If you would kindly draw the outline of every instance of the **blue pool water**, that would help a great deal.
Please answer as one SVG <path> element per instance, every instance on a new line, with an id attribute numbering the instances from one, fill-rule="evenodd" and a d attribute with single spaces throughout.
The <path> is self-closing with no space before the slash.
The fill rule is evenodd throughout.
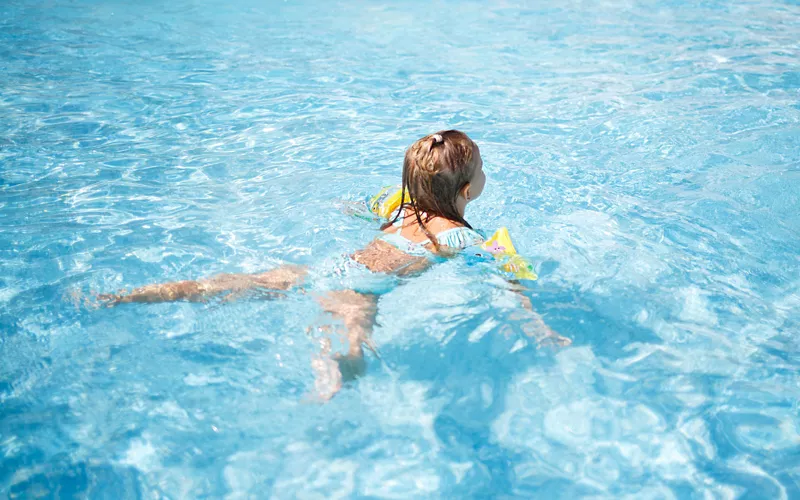
<path id="1" fill-rule="evenodd" d="M 465 1 L 341 2 L 228 0 L 152 2 L 6 0 L 0 7 L 0 489 L 3 497 L 182 498 L 308 497 L 459 498 L 473 497 L 800 498 L 800 5 L 795 1 L 690 2 L 633 0 L 586 2 Z M 322 314 L 309 295 L 289 295 L 286 300 L 132 305 L 97 310 L 83 300 L 94 292 L 229 272 L 257 272 L 286 262 L 324 265 L 370 241 L 376 226 L 342 212 L 342 200 L 356 200 L 398 179 L 404 147 L 428 132 L 451 127 L 465 130 L 480 144 L 489 181 L 485 194 L 466 214 L 473 225 L 491 230 L 505 224 L 541 276 L 528 293 L 550 326 L 574 341 L 569 349 L 536 349 L 521 332 L 527 317 L 488 268 L 454 259 L 383 296 L 374 337 L 384 361 L 368 355 L 368 374 L 324 405 L 307 402 L 315 383 L 309 362 L 320 350 Z"/>

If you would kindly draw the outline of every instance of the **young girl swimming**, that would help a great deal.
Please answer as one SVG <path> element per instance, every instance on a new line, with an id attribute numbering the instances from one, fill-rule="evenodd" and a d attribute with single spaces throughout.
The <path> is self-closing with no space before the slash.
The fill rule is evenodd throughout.
<path id="1" fill-rule="evenodd" d="M 426 136 L 415 142 L 405 153 L 402 177 L 402 203 L 392 219 L 381 227 L 381 234 L 364 248 L 350 255 L 347 266 L 363 273 L 397 279 L 421 273 L 433 264 L 468 247 L 483 243 L 484 239 L 464 218 L 467 205 L 479 197 L 483 191 L 486 179 L 478 146 L 465 134 L 456 130 L 447 130 Z M 319 380 L 327 378 L 328 389 L 318 386 L 322 397 L 331 397 L 341 386 L 342 381 L 359 375 L 364 371 L 363 345 L 372 346 L 370 336 L 376 318 L 378 298 L 383 291 L 367 285 L 356 289 L 334 289 L 323 293 L 318 299 L 322 307 L 345 324 L 349 346 L 348 355 L 331 358 L 324 356 L 313 362 Z M 259 274 L 224 274 L 201 280 L 150 285 L 135 289 L 128 293 L 101 295 L 100 299 L 112 305 L 133 302 L 195 301 L 226 293 L 226 299 L 234 298 L 249 291 L 258 290 L 274 293 L 300 287 L 308 280 L 308 271 L 305 267 L 287 265 Z M 526 332 L 541 342 L 545 340 L 558 345 L 568 345 L 571 341 L 552 332 L 533 310 L 529 299 L 520 293 L 521 305 L 530 311 L 532 320 Z"/>

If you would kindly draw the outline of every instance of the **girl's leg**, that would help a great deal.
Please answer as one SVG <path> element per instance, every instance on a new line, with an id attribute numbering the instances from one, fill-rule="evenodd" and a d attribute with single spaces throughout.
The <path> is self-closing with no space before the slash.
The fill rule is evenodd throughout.
<path id="1" fill-rule="evenodd" d="M 336 318 L 342 320 L 346 328 L 349 347 L 347 356 L 354 357 L 363 357 L 363 350 L 362 343 L 371 348 L 371 335 L 377 314 L 377 304 L 378 296 L 370 294 L 364 294 L 349 290 L 331 292 L 318 300 L 325 311 L 330 313 Z"/>
<path id="2" fill-rule="evenodd" d="M 316 374 L 315 386 L 320 397 L 324 399 L 331 399 L 341 388 L 343 382 L 351 381 L 365 373 L 366 366 L 363 353 L 363 343 L 374 351 L 371 336 L 377 313 L 377 305 L 378 295 L 363 294 L 350 290 L 331 292 L 318 300 L 325 311 L 331 313 L 334 317 L 343 321 L 348 341 L 348 351 L 346 355 L 337 355 L 330 357 L 330 343 L 326 338 L 323 342 L 323 349 L 319 356 L 312 361 L 312 367 Z"/>
<path id="3" fill-rule="evenodd" d="M 149 285 L 119 294 L 105 294 L 97 296 L 99 300 L 107 301 L 111 305 L 122 303 L 137 302 L 150 303 L 176 301 L 180 300 L 199 301 L 226 292 L 230 292 L 234 294 L 256 289 L 263 289 L 284 291 L 300 284 L 307 273 L 306 267 L 286 265 L 260 274 L 223 274 L 195 281 L 190 280 L 160 284 Z"/>

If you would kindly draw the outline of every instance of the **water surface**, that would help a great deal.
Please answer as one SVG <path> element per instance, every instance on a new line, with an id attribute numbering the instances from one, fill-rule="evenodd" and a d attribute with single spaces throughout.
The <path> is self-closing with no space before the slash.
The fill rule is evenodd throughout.
<path id="1" fill-rule="evenodd" d="M 800 103 L 800 5 L 781 1 L 431 2 L 191 1 L 154 2 L 10 0 L 0 6 L 0 491 L 9 496 L 186 498 L 207 497 L 477 497 L 800 498 Z M 399 178 L 403 151 L 416 138 L 442 128 L 462 128 L 479 143 L 490 183 L 466 215 L 479 228 L 509 227 L 519 250 L 533 259 L 540 277 L 528 293 L 551 327 L 574 340 L 571 348 L 544 351 L 525 339 L 516 300 L 486 266 L 449 262 L 383 296 L 375 337 L 384 361 L 369 356 L 369 374 L 324 406 L 305 402 L 314 385 L 309 361 L 319 351 L 321 312 L 309 296 L 293 294 L 281 301 L 133 306 L 94 310 L 80 302 L 88 293 L 227 272 L 257 272 L 285 263 L 324 265 L 370 241 L 376 226 L 341 212 L 340 200 L 357 200 Z"/>

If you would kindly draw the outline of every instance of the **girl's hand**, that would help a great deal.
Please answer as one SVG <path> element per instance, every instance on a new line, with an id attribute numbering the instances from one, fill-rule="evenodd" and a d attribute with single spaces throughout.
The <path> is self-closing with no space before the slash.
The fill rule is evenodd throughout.
<path id="1" fill-rule="evenodd" d="M 548 333 L 543 337 L 538 340 L 538 348 L 545 347 L 558 348 L 562 347 L 566 347 L 572 344 L 572 340 L 557 333 L 552 330 L 548 329 Z"/>
<path id="2" fill-rule="evenodd" d="M 538 345 L 537 348 L 546 347 L 558 348 L 559 347 L 565 347 L 571 345 L 572 340 L 559 334 L 550 328 L 537 313 L 530 311 L 534 313 L 534 317 L 522 325 L 523 332 L 528 336 L 536 340 Z"/>
<path id="3" fill-rule="evenodd" d="M 127 294 L 127 290 L 121 290 L 116 293 L 102 294 L 95 294 L 94 297 L 97 304 L 101 307 L 113 307 L 125 301 L 125 295 Z"/>

